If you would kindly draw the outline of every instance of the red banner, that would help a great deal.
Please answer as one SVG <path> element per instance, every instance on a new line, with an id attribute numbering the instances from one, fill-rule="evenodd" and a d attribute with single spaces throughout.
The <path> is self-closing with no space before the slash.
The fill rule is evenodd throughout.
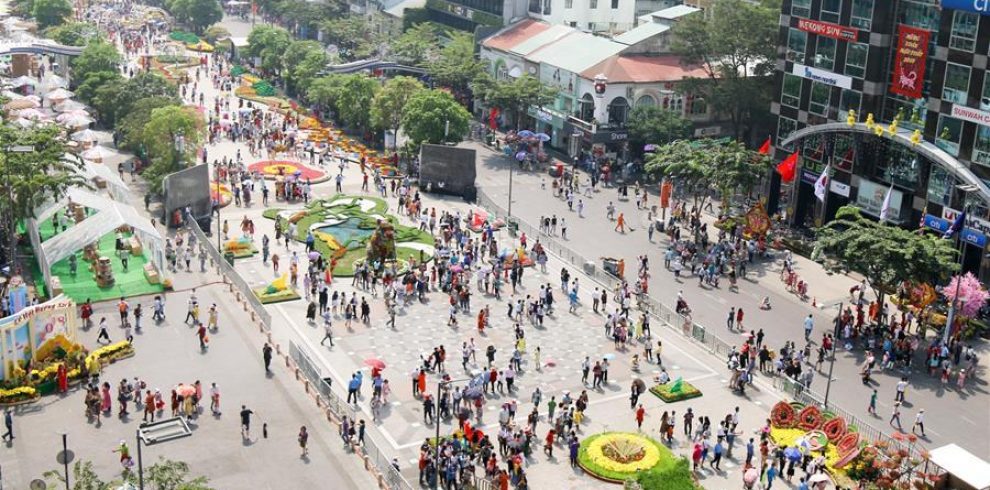
<path id="1" fill-rule="evenodd" d="M 919 29 L 899 24 L 898 35 L 899 39 L 894 62 L 892 79 L 891 92 L 911 98 L 921 98 L 928 51 L 930 32 L 923 29 Z"/>
<path id="2" fill-rule="evenodd" d="M 836 24 L 814 20 L 800 19 L 799 18 L 797 28 L 803 31 L 844 41 L 850 41 L 855 42 L 857 38 L 858 30 Z"/>

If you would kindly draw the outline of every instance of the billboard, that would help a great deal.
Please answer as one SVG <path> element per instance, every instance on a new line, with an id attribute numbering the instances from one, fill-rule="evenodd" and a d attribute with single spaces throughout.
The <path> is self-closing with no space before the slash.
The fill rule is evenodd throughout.
<path id="1" fill-rule="evenodd" d="M 953 9 L 974 12 L 984 15 L 990 15 L 990 0 L 942 0 L 942 9 Z"/>
<path id="2" fill-rule="evenodd" d="M 858 34 L 858 30 L 852 28 L 826 22 L 807 19 L 798 19 L 798 29 L 807 32 L 843 41 L 848 41 L 855 42 Z"/>
<path id="3" fill-rule="evenodd" d="M 898 25 L 898 41 L 893 68 L 892 81 L 890 92 L 911 98 L 921 98 L 927 58 L 930 32 L 926 30 L 903 25 Z"/>

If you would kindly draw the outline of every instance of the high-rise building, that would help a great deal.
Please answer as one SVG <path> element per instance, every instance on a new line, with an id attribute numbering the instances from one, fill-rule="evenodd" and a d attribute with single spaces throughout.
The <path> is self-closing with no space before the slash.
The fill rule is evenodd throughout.
<path id="1" fill-rule="evenodd" d="M 888 221 L 909 228 L 925 227 L 943 231 L 961 210 L 969 209 L 966 229 L 962 230 L 964 269 L 982 272 L 985 278 L 990 268 L 985 251 L 990 230 L 986 190 L 990 177 L 990 76 L 986 76 L 990 43 L 990 14 L 982 1 L 963 0 L 784 0 L 780 20 L 780 39 L 772 114 L 776 114 L 775 160 L 799 151 L 799 168 L 794 183 L 781 185 L 779 174 L 772 175 L 770 210 L 785 210 L 790 221 L 799 226 L 820 224 L 833 218 L 838 207 L 854 203 L 867 215 L 879 216 L 889 190 Z M 919 130 L 924 140 L 947 153 L 938 158 L 893 138 L 853 131 L 825 130 L 797 133 L 806 137 L 782 147 L 789 136 L 808 127 L 847 122 L 850 109 L 855 113 L 855 121 L 864 122 L 869 115 L 885 128 L 897 118 L 899 129 Z M 815 194 L 814 184 L 828 164 L 832 180 L 823 200 Z"/>

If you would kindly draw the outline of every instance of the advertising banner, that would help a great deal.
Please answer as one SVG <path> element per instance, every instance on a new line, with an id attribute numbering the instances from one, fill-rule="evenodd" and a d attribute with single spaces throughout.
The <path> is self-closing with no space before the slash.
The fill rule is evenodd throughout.
<path id="1" fill-rule="evenodd" d="M 919 29 L 904 25 L 898 25 L 898 40 L 893 69 L 891 92 L 910 98 L 921 98 L 927 59 L 930 31 Z"/>
<path id="2" fill-rule="evenodd" d="M 855 42 L 857 37 L 858 31 L 855 29 L 831 23 L 806 19 L 798 19 L 798 29 L 803 31 L 844 41 L 851 41 Z"/>
<path id="3" fill-rule="evenodd" d="M 886 185 L 881 185 L 864 179 L 860 179 L 855 205 L 861 209 L 865 213 L 875 216 L 880 216 L 889 187 Z M 894 189 L 891 192 L 889 209 L 887 219 L 894 222 L 898 222 L 900 217 L 903 194 L 901 191 Z"/>

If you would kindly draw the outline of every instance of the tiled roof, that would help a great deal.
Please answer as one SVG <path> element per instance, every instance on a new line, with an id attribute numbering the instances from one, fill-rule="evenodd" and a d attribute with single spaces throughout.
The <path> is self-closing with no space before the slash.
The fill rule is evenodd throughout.
<path id="1" fill-rule="evenodd" d="M 604 74 L 608 79 L 609 83 L 643 83 L 671 81 L 679 81 L 688 77 L 704 78 L 708 76 L 707 72 L 700 66 L 682 66 L 679 57 L 674 55 L 651 56 L 647 55 L 615 55 L 581 72 L 584 78 L 592 79 L 599 74 Z"/>

